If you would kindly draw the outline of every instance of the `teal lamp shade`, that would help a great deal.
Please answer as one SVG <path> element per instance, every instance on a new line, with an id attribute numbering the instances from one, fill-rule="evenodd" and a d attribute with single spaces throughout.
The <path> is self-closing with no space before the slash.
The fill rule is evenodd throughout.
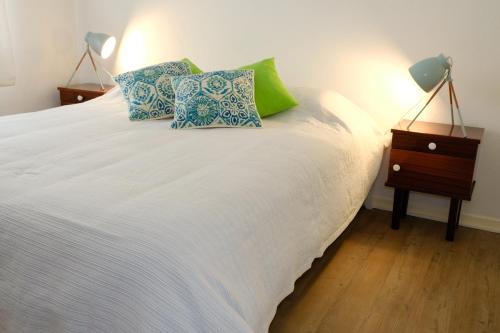
<path id="1" fill-rule="evenodd" d="M 454 104 L 460 120 L 461 129 L 464 138 L 467 137 L 467 131 L 464 125 L 461 112 L 458 103 L 451 75 L 451 68 L 453 64 L 451 57 L 447 57 L 441 54 L 436 57 L 427 58 L 418 62 L 409 68 L 409 72 L 417 84 L 427 93 L 437 87 L 429 99 L 413 119 L 409 123 L 405 128 L 409 131 L 411 126 L 434 98 L 445 84 L 448 83 L 449 88 L 450 108 L 451 112 L 452 126 L 454 126 Z"/>
<path id="2" fill-rule="evenodd" d="M 429 92 L 437 86 L 445 77 L 449 72 L 451 68 L 451 64 L 450 59 L 441 54 L 436 57 L 427 58 L 418 62 L 409 68 L 409 72 L 415 81 L 425 92 Z"/>
<path id="3" fill-rule="evenodd" d="M 85 37 L 85 40 L 88 44 L 90 48 L 102 58 L 105 59 L 109 57 L 113 52 L 116 45 L 116 38 L 103 33 L 98 33 L 88 32 Z"/>

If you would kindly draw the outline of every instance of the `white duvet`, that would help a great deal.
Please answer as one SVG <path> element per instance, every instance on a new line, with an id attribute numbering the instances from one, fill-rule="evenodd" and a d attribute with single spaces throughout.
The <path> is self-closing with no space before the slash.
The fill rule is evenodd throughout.
<path id="1" fill-rule="evenodd" d="M 293 290 L 294 282 L 349 224 L 362 204 L 378 171 L 383 147 L 382 137 L 370 118 L 331 94 L 322 99 L 332 105 L 328 109 L 320 106 L 318 93 L 301 89 L 294 92 L 302 105 L 294 109 L 263 121 L 263 129 L 170 130 L 168 120 L 137 122 L 128 121 L 125 103 L 117 89 L 103 97 L 84 104 L 0 118 L 0 332 L 266 332 L 280 301 Z"/>

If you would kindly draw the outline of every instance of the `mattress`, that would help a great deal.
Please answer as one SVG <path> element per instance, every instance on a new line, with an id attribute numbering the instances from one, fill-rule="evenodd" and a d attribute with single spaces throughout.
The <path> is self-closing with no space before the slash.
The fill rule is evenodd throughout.
<path id="1" fill-rule="evenodd" d="M 350 223 L 361 206 L 378 172 L 383 151 L 383 136 L 370 117 L 335 94 L 305 89 L 293 89 L 301 106 L 264 120 L 262 129 L 239 129 L 171 130 L 169 120 L 134 122 L 128 121 L 126 104 L 118 90 L 86 103 L 0 118 L 0 332 L 266 332 L 281 300 L 293 291 L 294 283 Z"/>

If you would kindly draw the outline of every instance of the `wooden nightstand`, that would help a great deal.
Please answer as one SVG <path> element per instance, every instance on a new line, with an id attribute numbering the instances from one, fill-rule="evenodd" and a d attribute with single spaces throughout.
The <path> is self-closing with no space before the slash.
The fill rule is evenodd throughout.
<path id="1" fill-rule="evenodd" d="M 393 134 L 388 177 L 386 186 L 395 187 L 392 220 L 392 229 L 399 229 L 400 219 L 406 216 L 409 196 L 409 191 L 414 191 L 445 196 L 450 198 L 450 204 L 446 236 L 446 240 L 453 241 L 456 227 L 458 228 L 461 210 L 462 200 L 470 201 L 475 183 L 474 176 L 478 148 L 484 132 L 483 128 L 466 127 L 468 137 L 463 139 L 460 127 L 443 124 L 424 122 L 415 122 L 410 129 L 406 131 L 407 121 L 402 121 L 399 126 L 391 130 Z"/>
<path id="2" fill-rule="evenodd" d="M 95 98 L 103 95 L 110 90 L 114 86 L 106 85 L 104 87 L 105 89 L 103 90 L 100 85 L 96 84 L 86 83 L 84 84 L 72 85 L 68 87 L 57 87 L 60 93 L 60 97 L 61 105 L 75 104 L 84 102 Z"/>

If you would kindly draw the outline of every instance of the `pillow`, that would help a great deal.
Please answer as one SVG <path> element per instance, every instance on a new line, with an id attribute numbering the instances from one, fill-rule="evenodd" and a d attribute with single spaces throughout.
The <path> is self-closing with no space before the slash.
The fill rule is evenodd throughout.
<path id="1" fill-rule="evenodd" d="M 187 58 L 185 58 L 181 60 L 181 61 L 189 65 L 192 74 L 199 74 L 204 72 L 189 59 Z"/>
<path id="2" fill-rule="evenodd" d="M 276 70 L 274 57 L 260 61 L 254 64 L 241 67 L 240 69 L 253 69 L 255 72 L 255 98 L 258 111 L 260 116 L 264 118 L 291 108 L 299 104 L 297 100 L 290 94 L 281 80 Z"/>
<path id="3" fill-rule="evenodd" d="M 172 77 L 171 81 L 175 92 L 175 113 L 171 128 L 195 128 L 218 127 L 261 127 L 261 121 L 255 105 L 254 92 L 254 72 L 250 70 L 235 70 L 231 71 L 220 71 L 184 76 Z"/>
<path id="4" fill-rule="evenodd" d="M 240 67 L 240 69 L 253 69 L 255 72 L 255 98 L 258 112 L 260 117 L 264 118 L 291 108 L 298 105 L 297 101 L 286 88 L 279 76 L 276 70 L 274 58 L 269 58 L 251 65 Z M 202 70 L 188 59 L 186 58 L 182 60 L 189 64 L 193 74 L 202 73 Z"/>
<path id="5" fill-rule="evenodd" d="M 121 91 L 128 103 L 129 107 L 129 120 L 135 120 L 158 119 L 172 117 L 174 113 L 174 102 L 175 98 L 170 79 L 173 76 L 191 74 L 189 66 L 183 62 L 168 62 L 117 75 L 113 78 L 120 86 Z"/>

